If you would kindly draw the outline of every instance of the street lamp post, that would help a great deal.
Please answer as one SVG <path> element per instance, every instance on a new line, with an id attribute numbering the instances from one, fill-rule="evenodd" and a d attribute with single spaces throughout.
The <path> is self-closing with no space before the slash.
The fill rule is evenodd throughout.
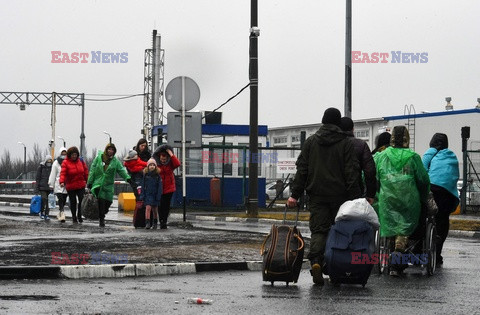
<path id="1" fill-rule="evenodd" d="M 57 137 L 63 141 L 63 147 L 67 148 L 66 147 L 66 142 L 64 138 L 60 136 Z"/>
<path id="2" fill-rule="evenodd" d="M 112 141 L 112 138 L 110 134 L 106 131 L 103 131 L 103 133 L 109 136 L 109 142 L 111 145 Z"/>
<path id="3" fill-rule="evenodd" d="M 25 177 L 26 174 L 26 147 L 24 143 L 23 142 L 19 142 L 17 143 L 23 145 L 24 149 L 24 168 L 23 173 Z"/>

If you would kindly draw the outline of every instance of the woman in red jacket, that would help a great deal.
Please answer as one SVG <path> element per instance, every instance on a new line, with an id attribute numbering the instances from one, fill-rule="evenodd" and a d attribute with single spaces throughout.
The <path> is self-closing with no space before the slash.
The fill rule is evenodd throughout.
<path id="1" fill-rule="evenodd" d="M 67 157 L 62 164 L 59 182 L 61 187 L 65 187 L 69 197 L 73 223 L 83 222 L 80 206 L 85 192 L 86 183 L 88 178 L 88 168 L 83 160 L 79 158 L 79 152 L 78 148 L 74 146 L 69 148 L 67 151 Z M 78 213 L 77 210 L 77 196 L 78 198 Z"/>
<path id="2" fill-rule="evenodd" d="M 167 229 L 167 220 L 169 215 L 170 209 L 170 204 L 172 196 L 176 189 L 175 183 L 175 179 L 173 171 L 181 165 L 181 164 L 177 157 L 174 155 L 171 147 L 167 145 L 162 145 L 154 152 L 153 156 L 157 161 L 160 172 L 161 180 L 162 178 L 163 192 L 161 198 L 159 210 L 160 224 L 160 229 Z"/>

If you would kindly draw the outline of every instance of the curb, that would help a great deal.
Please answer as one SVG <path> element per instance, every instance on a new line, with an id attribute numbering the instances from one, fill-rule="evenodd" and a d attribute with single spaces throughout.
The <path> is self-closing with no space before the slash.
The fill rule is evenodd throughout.
<path id="1" fill-rule="evenodd" d="M 187 263 L 143 264 L 122 264 L 100 265 L 80 265 L 60 266 L 56 265 L 44 266 L 0 266 L 0 280 L 25 279 L 78 279 L 101 278 L 118 278 L 129 277 L 152 276 L 177 275 L 182 274 L 192 274 L 202 272 L 217 272 L 233 270 L 238 271 L 262 271 L 263 261 L 243 261 L 241 262 L 209 262 Z M 307 259 L 303 261 L 302 269 L 309 269 L 309 263 Z"/>

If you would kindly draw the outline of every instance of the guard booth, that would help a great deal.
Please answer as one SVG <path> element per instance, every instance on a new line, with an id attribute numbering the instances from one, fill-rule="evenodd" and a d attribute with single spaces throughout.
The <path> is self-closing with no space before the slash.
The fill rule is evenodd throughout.
<path id="1" fill-rule="evenodd" d="M 218 207 L 239 209 L 243 209 L 248 195 L 248 161 L 255 161 L 259 162 L 258 195 L 258 206 L 263 209 L 266 205 L 265 195 L 266 185 L 265 173 L 266 173 L 265 163 L 269 162 L 269 156 L 262 153 L 262 148 L 265 149 L 268 129 L 266 125 L 258 126 L 259 142 L 259 156 L 251 156 L 248 149 L 249 137 L 249 125 L 201 124 L 202 144 L 200 148 L 186 148 L 186 161 L 180 161 L 186 165 L 186 204 L 190 207 Z M 177 189 L 172 199 L 173 207 L 182 207 L 182 192 L 181 167 L 176 170 L 177 177 L 176 184 Z M 153 138 L 159 140 L 157 146 L 164 142 L 168 133 L 168 125 L 160 125 L 153 128 Z M 181 148 L 174 148 L 175 155 L 181 159 Z M 220 196 L 218 201 L 217 189 L 219 185 Z"/>

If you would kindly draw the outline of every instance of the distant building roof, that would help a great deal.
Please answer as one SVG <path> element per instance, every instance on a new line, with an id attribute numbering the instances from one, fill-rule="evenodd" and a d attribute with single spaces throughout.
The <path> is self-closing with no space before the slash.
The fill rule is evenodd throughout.
<path id="1" fill-rule="evenodd" d="M 410 118 L 422 118 L 439 116 L 458 115 L 463 114 L 480 113 L 480 109 L 476 108 L 472 108 L 474 109 L 458 110 L 444 111 L 440 112 L 424 113 L 408 115 L 388 116 L 383 118 L 388 121 L 393 120 L 402 120 Z"/>
<path id="2" fill-rule="evenodd" d="M 228 135 L 232 136 L 237 135 L 244 135 L 246 136 L 250 134 L 250 129 L 249 125 L 237 125 L 215 124 L 202 124 L 202 135 Z M 159 125 L 153 127 L 152 134 L 157 136 L 159 131 L 161 128 L 163 134 L 168 134 L 168 125 Z M 268 127 L 265 125 L 258 125 L 258 136 L 267 136 L 268 132 Z"/>

